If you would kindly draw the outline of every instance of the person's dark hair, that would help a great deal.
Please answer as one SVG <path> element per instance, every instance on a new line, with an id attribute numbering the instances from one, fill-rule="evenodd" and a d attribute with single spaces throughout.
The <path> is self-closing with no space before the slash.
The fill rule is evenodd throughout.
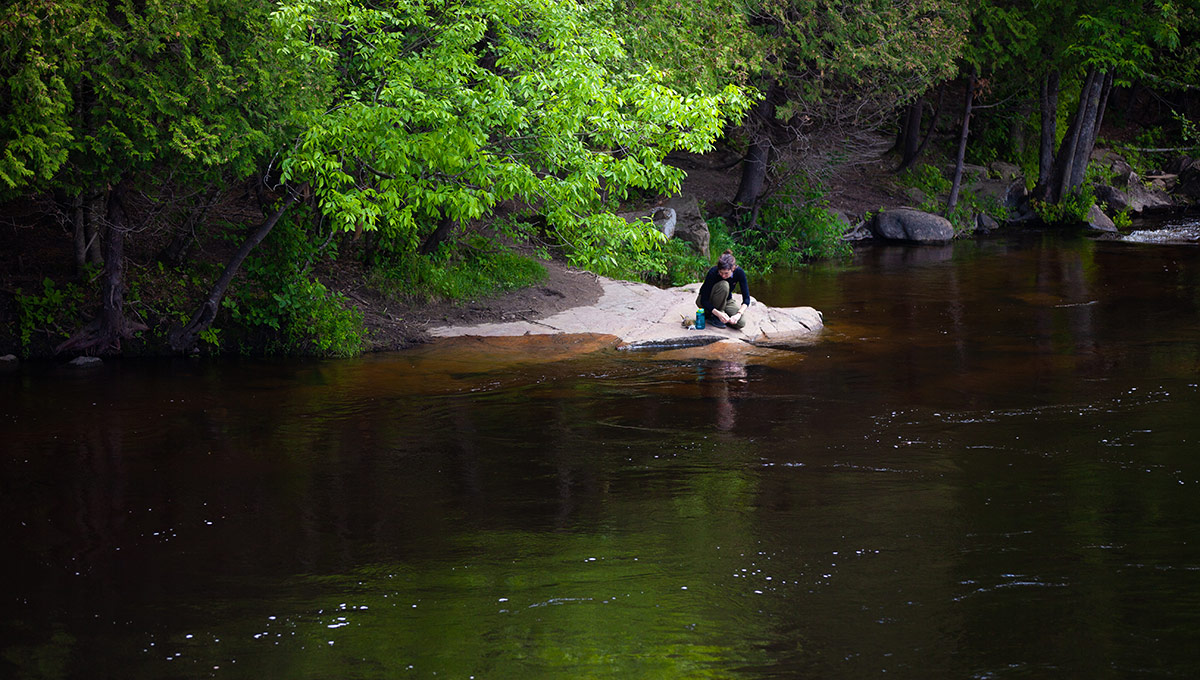
<path id="1" fill-rule="evenodd" d="M 736 265 L 736 260 L 732 253 L 732 250 L 728 249 L 718 257 L 717 265 L 718 271 L 731 271 Z"/>

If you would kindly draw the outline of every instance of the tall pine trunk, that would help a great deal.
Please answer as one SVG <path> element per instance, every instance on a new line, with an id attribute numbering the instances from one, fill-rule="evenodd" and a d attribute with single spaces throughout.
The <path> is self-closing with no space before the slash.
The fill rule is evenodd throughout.
<path id="1" fill-rule="evenodd" d="M 946 86 L 944 81 L 939 87 L 937 100 L 933 111 L 928 129 L 922 138 L 919 144 L 912 153 L 910 158 L 907 154 L 902 160 L 900 165 L 897 167 L 896 172 L 900 172 L 905 170 L 912 166 L 925 150 L 933 135 L 935 134 L 942 111 Z"/>
<path id="2" fill-rule="evenodd" d="M 906 108 L 902 123 L 902 131 L 898 146 L 901 156 L 901 161 L 897 169 L 898 171 L 905 169 L 911 165 L 915 159 L 920 145 L 922 121 L 925 100 L 923 96 L 919 97 Z"/>
<path id="3" fill-rule="evenodd" d="M 1097 69 L 1091 68 L 1080 92 L 1079 102 L 1072 116 L 1062 143 L 1056 152 L 1049 181 L 1048 189 L 1045 194 L 1045 200 L 1049 203 L 1059 203 L 1068 194 L 1077 149 L 1085 122 L 1086 111 L 1090 93 L 1097 77 Z"/>
<path id="4" fill-rule="evenodd" d="M 1048 187 L 1051 174 L 1054 156 L 1054 148 L 1056 140 L 1058 95 L 1059 89 L 1059 71 L 1053 70 L 1042 79 L 1040 90 L 1041 127 L 1039 157 L 1039 170 L 1038 187 Z"/>
<path id="5" fill-rule="evenodd" d="M 1060 198 L 1073 192 L 1083 185 L 1087 167 L 1097 134 L 1098 120 L 1101 100 L 1106 91 L 1107 73 L 1097 71 L 1086 91 L 1086 103 L 1081 101 L 1082 121 L 1070 166 L 1071 170 Z"/>
<path id="6" fill-rule="evenodd" d="M 55 353 L 72 351 L 90 355 L 113 355 L 121 353 L 121 340 L 131 339 L 136 332 L 147 330 L 146 325 L 129 320 L 124 313 L 124 238 L 129 229 L 129 218 L 127 210 L 127 196 L 130 189 L 130 182 L 127 178 L 121 180 L 107 194 L 107 200 L 100 199 L 106 207 L 107 227 L 103 242 L 103 256 L 104 264 L 100 279 L 101 306 L 97 317 L 56 348 Z"/>
<path id="7" fill-rule="evenodd" d="M 953 179 L 945 213 L 948 218 L 957 206 L 960 190 L 966 149 L 969 135 L 969 127 L 975 93 L 975 88 L 977 80 L 977 69 L 972 68 L 967 84 L 962 123 Z"/>

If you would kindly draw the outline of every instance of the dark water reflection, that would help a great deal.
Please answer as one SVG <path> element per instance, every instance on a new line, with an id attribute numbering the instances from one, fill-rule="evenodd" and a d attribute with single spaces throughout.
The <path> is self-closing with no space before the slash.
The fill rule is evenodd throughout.
<path id="1" fill-rule="evenodd" d="M 845 263 L 756 281 L 756 295 L 773 305 L 810 304 L 826 312 L 827 332 L 815 347 L 752 358 L 592 351 L 584 339 L 563 339 L 534 348 L 467 342 L 345 362 L 151 362 L 75 374 L 38 365 L 0 376 L 2 539 L 10 548 L 3 590 L 1 676 L 21 678 L 762 677 L 1191 677 L 1200 663 L 1193 642 L 1200 633 L 1200 250 L 1031 235 L 938 248 L 874 248 Z"/>

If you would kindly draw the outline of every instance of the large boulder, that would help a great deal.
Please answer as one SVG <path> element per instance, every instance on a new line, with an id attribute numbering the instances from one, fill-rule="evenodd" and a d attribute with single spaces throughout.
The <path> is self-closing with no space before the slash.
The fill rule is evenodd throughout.
<path id="1" fill-rule="evenodd" d="M 1132 172 L 1132 167 L 1125 158 L 1118 153 L 1110 149 L 1097 148 L 1099 149 L 1094 149 L 1090 157 L 1090 162 L 1101 168 L 1105 175 L 1111 178 L 1126 176 Z"/>
<path id="2" fill-rule="evenodd" d="M 1088 226 L 1092 229 L 1109 233 L 1115 233 L 1118 231 L 1112 219 L 1109 218 L 1098 205 L 1093 205 L 1090 210 L 1086 219 Z"/>
<path id="3" fill-rule="evenodd" d="M 990 176 L 995 177 L 1004 182 L 1010 182 L 1023 177 L 1020 167 L 1015 164 L 999 161 L 995 161 L 988 166 Z"/>
<path id="4" fill-rule="evenodd" d="M 993 199 L 1000 205 L 1011 212 L 1016 211 L 1027 196 L 1027 191 L 1023 177 L 1010 180 L 984 180 L 976 183 L 971 188 L 977 197 Z"/>
<path id="5" fill-rule="evenodd" d="M 976 215 L 975 226 L 976 231 L 982 233 L 987 233 L 999 229 L 1001 225 L 996 219 L 985 213 L 980 213 Z"/>
<path id="6" fill-rule="evenodd" d="M 944 217 L 908 208 L 900 208 L 878 212 L 870 225 L 876 237 L 888 240 L 918 243 L 946 243 L 954 238 L 954 229 L 951 223 Z"/>
<path id="7" fill-rule="evenodd" d="M 776 308 L 754 301 L 744 313 L 745 326 L 741 329 L 708 327 L 697 330 L 692 322 L 696 311 L 695 301 L 701 282 L 663 290 L 640 282 L 621 281 L 598 277 L 603 293 L 594 304 L 567 309 L 535 321 L 523 320 L 465 326 L 432 327 L 427 330 L 433 337 L 518 337 L 528 335 L 598 334 L 615 337 L 618 348 L 659 350 L 723 343 L 736 348 L 763 347 L 786 348 L 810 345 L 818 339 L 823 327 L 823 314 L 811 307 Z"/>
<path id="8" fill-rule="evenodd" d="M 1095 185 L 1094 192 L 1097 200 L 1106 203 L 1111 210 L 1116 211 L 1129 210 L 1136 213 L 1140 213 L 1146 210 L 1156 210 L 1174 207 L 1175 203 L 1164 189 L 1147 187 L 1135 172 L 1130 171 L 1114 178 L 1114 185 Z"/>
<path id="9" fill-rule="evenodd" d="M 1181 162 L 1177 180 L 1174 189 L 1174 194 L 1190 202 L 1200 201 L 1200 160 L 1187 160 L 1187 162 Z"/>

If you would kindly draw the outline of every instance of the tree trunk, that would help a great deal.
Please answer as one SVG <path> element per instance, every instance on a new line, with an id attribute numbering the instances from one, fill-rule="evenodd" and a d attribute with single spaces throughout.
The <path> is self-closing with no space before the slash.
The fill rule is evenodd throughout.
<path id="1" fill-rule="evenodd" d="M 71 199 L 71 211 L 73 227 L 73 235 L 74 255 L 77 275 L 82 277 L 87 259 L 87 229 L 85 219 L 86 212 L 82 195 L 77 193 Z"/>
<path id="2" fill-rule="evenodd" d="M 121 353 L 121 340 L 132 338 L 135 332 L 148 330 L 144 324 L 131 321 L 125 317 L 123 307 L 124 281 L 124 238 L 129 228 L 126 204 L 126 196 L 129 190 L 129 179 L 122 179 L 109 193 L 107 201 L 107 231 L 104 241 L 104 267 L 101 278 L 101 307 L 98 316 L 55 349 L 56 354 L 68 351 L 79 351 L 84 354 L 97 355 L 113 355 Z"/>
<path id="3" fill-rule="evenodd" d="M 772 148 L 770 129 L 774 124 L 776 105 L 775 100 L 781 88 L 777 83 L 772 83 L 767 89 L 762 100 L 751 114 L 747 127 L 750 135 L 750 143 L 744 159 L 742 177 L 736 194 L 733 200 L 735 216 L 740 217 L 753 213 L 759 197 L 765 188 Z"/>
<path id="4" fill-rule="evenodd" d="M 287 200 L 252 233 L 228 262 L 224 271 L 211 290 L 209 295 L 186 325 L 173 328 L 168 335 L 168 342 L 173 351 L 184 352 L 191 350 L 199 339 L 200 333 L 209 328 L 215 319 L 221 302 L 232 280 L 246 257 L 267 236 L 284 213 L 298 201 L 302 192 L 297 190 L 289 190 Z"/>
<path id="5" fill-rule="evenodd" d="M 973 67 L 968 80 L 960 137 L 951 189 L 947 203 L 945 214 L 948 218 L 957 206 L 960 191 L 965 155 L 969 134 L 969 125 L 972 112 L 977 73 Z"/>
<path id="6" fill-rule="evenodd" d="M 939 88 L 937 101 L 933 111 L 929 128 L 910 158 L 904 159 L 896 171 L 900 172 L 907 169 L 912 166 L 915 162 L 923 153 L 935 132 L 942 112 L 946 84 L 944 81 Z"/>
<path id="7" fill-rule="evenodd" d="M 921 138 L 921 127 L 924 105 L 924 97 L 920 96 L 907 109 L 904 118 L 904 125 L 901 145 L 900 143 L 901 160 L 898 171 L 909 167 L 916 158 Z"/>
<path id="8" fill-rule="evenodd" d="M 1050 203 L 1058 203 L 1068 194 L 1076 149 L 1078 148 L 1081 131 L 1085 123 L 1084 119 L 1090 92 L 1097 75 L 1096 68 L 1091 68 L 1085 82 L 1081 89 L 1079 103 L 1073 115 L 1065 137 L 1056 154 L 1050 179 L 1049 191 L 1046 195 L 1046 201 Z"/>
<path id="9" fill-rule="evenodd" d="M 1054 156 L 1054 147 L 1056 140 L 1056 124 L 1059 82 L 1059 72 L 1055 70 L 1046 75 L 1042 80 L 1040 96 L 1041 118 L 1041 133 L 1039 155 L 1039 169 L 1038 188 L 1043 189 L 1049 186 Z"/>
<path id="10" fill-rule="evenodd" d="M 733 201 L 736 214 L 743 215 L 752 211 L 765 187 L 771 149 L 771 144 L 768 134 L 763 130 L 755 130 L 751 132 L 752 138 L 743 162 L 742 175 L 737 193 Z"/>
<path id="11" fill-rule="evenodd" d="M 1082 120 L 1071 163 L 1071 172 L 1061 197 L 1073 192 L 1082 186 L 1098 129 L 1098 116 L 1102 95 L 1106 93 L 1107 73 L 1097 72 L 1095 77 L 1091 79 L 1090 86 L 1085 92 L 1081 92 L 1081 100 Z M 1086 104 L 1082 99 L 1086 94 Z"/>
<path id="12" fill-rule="evenodd" d="M 1111 89 L 1113 76 L 1110 72 L 1101 74 L 1093 87 L 1093 93 L 1089 98 L 1086 125 L 1081 133 L 1080 142 L 1076 151 L 1070 185 L 1070 190 L 1076 190 L 1083 185 L 1086 174 L 1086 169 L 1098 135 Z"/>
<path id="13" fill-rule="evenodd" d="M 105 193 L 99 193 L 86 199 L 86 244 L 88 261 L 94 264 L 103 264 L 101 236 L 104 230 L 104 214 L 106 210 Z"/>
<path id="14" fill-rule="evenodd" d="M 441 218 L 437 227 L 421 244 L 418 248 L 418 254 L 423 255 L 429 255 L 436 251 L 439 246 L 448 240 L 459 222 L 447 216 Z"/>

